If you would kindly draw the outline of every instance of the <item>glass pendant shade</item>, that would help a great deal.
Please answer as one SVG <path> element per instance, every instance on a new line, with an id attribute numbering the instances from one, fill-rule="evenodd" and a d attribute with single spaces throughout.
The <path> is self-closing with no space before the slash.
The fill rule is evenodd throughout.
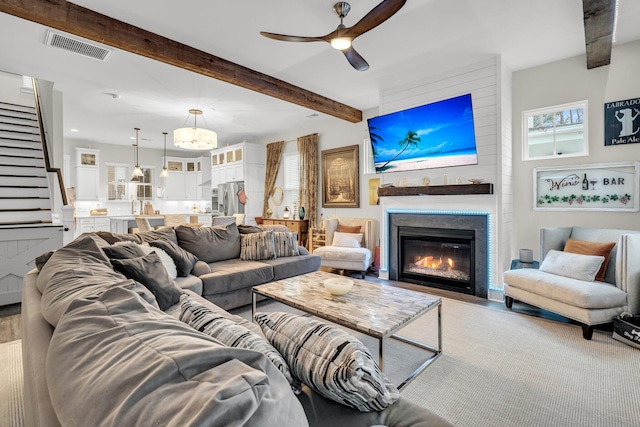
<path id="1" fill-rule="evenodd" d="M 173 133 L 174 140 L 174 144 L 176 147 L 199 151 L 209 150 L 217 148 L 217 135 L 214 131 L 204 128 L 197 128 L 197 116 L 202 115 L 202 110 L 192 109 L 188 112 L 194 115 L 194 123 L 193 127 L 186 127 L 175 129 Z"/>
<path id="2" fill-rule="evenodd" d="M 138 134 L 140 129 L 138 128 L 133 128 L 136 132 L 135 154 L 135 166 L 132 173 L 132 177 L 136 178 L 139 177 L 143 176 L 143 172 L 139 164 L 138 149 Z"/>

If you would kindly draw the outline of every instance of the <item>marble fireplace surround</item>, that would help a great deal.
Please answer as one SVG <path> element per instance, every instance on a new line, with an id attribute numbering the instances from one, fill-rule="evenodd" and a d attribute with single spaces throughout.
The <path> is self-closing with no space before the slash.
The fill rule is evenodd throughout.
<path id="1" fill-rule="evenodd" d="M 482 298 L 488 298 L 489 281 L 492 276 L 491 253 L 491 243 L 489 237 L 491 233 L 491 216 L 489 212 L 471 211 L 442 211 L 395 209 L 390 209 L 385 212 L 386 216 L 386 229 L 382 235 L 386 240 L 387 254 L 397 254 L 399 250 L 398 245 L 398 226 L 475 230 L 475 295 Z M 398 257 L 389 255 L 387 261 L 389 280 L 398 280 Z"/>

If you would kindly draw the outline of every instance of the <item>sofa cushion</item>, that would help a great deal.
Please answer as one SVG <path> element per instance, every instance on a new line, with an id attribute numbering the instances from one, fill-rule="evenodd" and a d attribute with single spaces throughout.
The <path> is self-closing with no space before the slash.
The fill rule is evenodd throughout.
<path id="1" fill-rule="evenodd" d="M 203 283 L 203 296 L 227 292 L 239 289 L 250 287 L 272 281 L 274 277 L 273 268 L 265 261 L 242 261 L 238 258 L 208 264 L 212 273 L 199 276 Z"/>
<path id="2" fill-rule="evenodd" d="M 282 312 L 256 313 L 255 321 L 261 326 L 266 337 L 286 359 L 292 372 L 305 384 L 325 397 L 347 405 L 364 412 L 380 411 L 394 403 L 399 397 L 399 393 L 380 369 L 366 347 L 356 338 L 344 331 L 305 316 Z"/>
<path id="3" fill-rule="evenodd" d="M 275 251 L 276 257 L 283 257 L 298 256 L 299 254 L 298 246 L 297 241 L 297 237 L 294 233 L 288 232 L 274 232 L 274 241 Z"/>
<path id="4" fill-rule="evenodd" d="M 294 392 L 300 393 L 301 383 L 293 377 L 286 362 L 280 353 L 262 336 L 257 334 L 229 319 L 225 315 L 213 312 L 206 306 L 199 303 L 188 296 L 184 294 L 181 298 L 181 313 L 179 319 L 195 329 L 208 335 L 228 346 L 257 351 L 265 355 L 280 371 L 291 385 Z"/>
<path id="5" fill-rule="evenodd" d="M 144 425 L 169 426 L 264 426 L 267 419 L 271 425 L 292 426 L 308 426 L 303 409 L 293 394 L 287 381 L 266 356 L 257 352 L 225 346 L 168 315 L 144 303 L 133 293 L 118 288 L 106 293 L 98 300 L 81 299 L 74 302 L 55 330 L 47 356 L 46 373 L 52 404 L 61 425 L 124 426 Z"/>
<path id="6" fill-rule="evenodd" d="M 274 240 L 274 231 L 264 231 L 264 232 L 245 234 L 241 234 L 241 243 L 240 260 L 250 260 L 255 261 L 259 260 L 274 259 L 276 256 Z"/>
<path id="7" fill-rule="evenodd" d="M 321 257 L 306 254 L 294 257 L 283 257 L 270 260 L 264 260 L 259 262 L 267 264 L 273 268 L 273 278 L 270 280 L 279 280 L 311 272 L 316 271 L 320 268 Z M 300 247 L 298 248 L 302 250 L 306 248 Z"/>
<path id="8" fill-rule="evenodd" d="M 166 252 L 161 249 L 152 247 L 146 242 L 141 244 L 133 242 L 126 242 L 117 242 L 112 245 L 112 247 L 122 247 L 129 248 L 120 253 L 121 257 L 108 257 L 111 259 L 130 259 L 146 255 L 150 253 L 155 252 L 159 257 L 170 278 L 174 280 L 177 276 L 177 269 L 173 260 Z M 108 253 L 107 248 L 103 248 L 103 252 Z"/>
<path id="9" fill-rule="evenodd" d="M 179 288 L 183 290 L 187 289 L 199 295 L 202 295 L 203 289 L 202 280 L 198 277 L 193 275 L 189 275 L 185 277 L 178 276 L 174 281 Z"/>
<path id="10" fill-rule="evenodd" d="M 36 283 L 38 288 L 42 294 L 41 307 L 44 318 L 54 327 L 71 302 L 76 298 L 81 297 L 97 296 L 112 287 L 127 285 L 132 283 L 123 275 L 115 271 L 100 246 L 100 238 L 92 234 L 87 234 L 79 237 L 66 246 L 59 249 L 54 253 L 43 267 L 38 276 Z M 103 240 L 102 244 L 107 245 Z"/>
<path id="11" fill-rule="evenodd" d="M 111 262 L 115 268 L 126 276 L 141 283 L 149 289 L 155 296 L 161 310 L 165 310 L 178 302 L 182 293 L 180 289 L 169 276 L 166 270 L 162 265 L 162 261 L 156 252 L 152 252 L 142 257 L 127 259 L 112 259 Z"/>
<path id="12" fill-rule="evenodd" d="M 198 259 L 196 256 L 185 250 L 175 243 L 168 240 L 155 240 L 149 242 L 149 245 L 164 250 L 173 260 L 176 267 L 178 276 L 185 277 L 189 275 Z"/>
<path id="13" fill-rule="evenodd" d="M 179 246 L 193 254 L 199 259 L 208 263 L 236 258 L 240 257 L 240 234 L 235 223 L 225 226 L 197 227 L 179 226 L 175 229 Z"/>
<path id="14" fill-rule="evenodd" d="M 108 247 L 103 248 L 103 251 L 108 258 L 113 259 L 127 259 L 139 257 L 146 255 L 146 253 L 139 245 L 132 242 L 125 242 L 128 244 L 115 244 Z"/>
<path id="15" fill-rule="evenodd" d="M 511 286 L 567 304 L 587 309 L 601 309 L 626 306 L 627 294 L 623 291 L 608 283 L 583 281 L 544 272 L 537 269 L 518 269 L 503 272 L 503 281 Z"/>
<path id="16" fill-rule="evenodd" d="M 611 252 L 616 243 L 614 242 L 594 242 L 579 240 L 571 238 L 568 238 L 565 244 L 564 251 L 567 252 L 586 255 L 603 256 L 604 260 L 594 279 L 601 282 L 605 282 L 605 275 L 609 261 Z"/>
<path id="17" fill-rule="evenodd" d="M 169 240 L 177 244 L 178 242 L 176 232 L 173 227 L 165 227 L 158 229 L 144 232 L 123 234 L 101 231 L 95 233 L 110 244 L 113 244 L 117 242 L 128 241 L 132 241 L 138 243 L 142 243 L 160 239 L 164 239 Z"/>
<path id="18" fill-rule="evenodd" d="M 539 267 L 540 271 L 580 280 L 593 282 L 604 260 L 604 256 L 595 256 L 572 253 L 554 250 L 550 250 Z"/>

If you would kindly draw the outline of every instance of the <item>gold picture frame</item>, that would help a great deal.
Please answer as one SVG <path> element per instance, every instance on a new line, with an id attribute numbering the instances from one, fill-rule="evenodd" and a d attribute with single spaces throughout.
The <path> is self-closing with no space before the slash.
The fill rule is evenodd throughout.
<path id="1" fill-rule="evenodd" d="M 321 151 L 322 169 L 322 208 L 336 207 L 347 208 L 360 208 L 359 169 L 359 145 L 349 146 L 326 150 Z"/>

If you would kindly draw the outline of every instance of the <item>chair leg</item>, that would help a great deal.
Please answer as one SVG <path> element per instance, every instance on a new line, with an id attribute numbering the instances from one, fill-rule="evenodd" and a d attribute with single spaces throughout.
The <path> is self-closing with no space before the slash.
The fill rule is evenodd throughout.
<path id="1" fill-rule="evenodd" d="M 508 296 L 505 296 L 505 304 L 508 309 L 512 309 L 513 303 L 513 298 Z"/>
<path id="2" fill-rule="evenodd" d="M 360 278 L 365 279 L 366 273 L 366 271 L 361 271 L 361 275 L 362 277 Z"/>
<path id="3" fill-rule="evenodd" d="M 592 338 L 594 327 L 590 325 L 582 324 L 583 338 L 587 340 L 591 340 Z"/>

